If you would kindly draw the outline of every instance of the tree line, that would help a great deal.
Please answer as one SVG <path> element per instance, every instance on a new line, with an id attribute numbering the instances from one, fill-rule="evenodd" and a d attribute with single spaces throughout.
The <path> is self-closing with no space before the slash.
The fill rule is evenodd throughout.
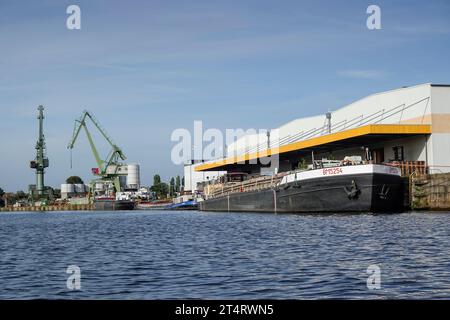
<path id="1" fill-rule="evenodd" d="M 169 181 L 169 183 L 162 182 L 161 178 L 159 174 L 155 174 L 153 178 L 153 185 L 151 186 L 151 190 L 153 193 L 154 191 L 158 198 L 174 197 L 178 193 L 182 191 L 182 185 L 184 185 L 184 178 L 181 178 L 178 174 L 176 177 L 172 177 Z"/>
<path id="2" fill-rule="evenodd" d="M 30 200 L 35 201 L 39 200 L 39 196 L 36 194 L 31 195 L 30 192 L 26 192 L 22 190 L 15 192 L 6 192 L 0 187 L 0 207 L 4 207 L 6 204 L 10 205 L 15 203 L 19 201 L 23 201 L 25 202 Z M 61 193 L 60 189 L 54 189 L 50 187 L 45 187 L 45 192 L 47 196 L 51 199 L 56 199 L 61 197 Z"/>

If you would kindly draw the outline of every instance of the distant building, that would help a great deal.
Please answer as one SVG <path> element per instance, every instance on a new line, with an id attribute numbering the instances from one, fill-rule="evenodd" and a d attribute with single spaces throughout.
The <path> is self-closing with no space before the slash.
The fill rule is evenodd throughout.
<path id="1" fill-rule="evenodd" d="M 194 192 L 198 190 L 199 183 L 210 181 L 216 179 L 221 175 L 225 174 L 227 171 L 217 171 L 199 172 L 194 169 L 198 166 L 202 164 L 203 162 L 199 160 L 192 160 L 184 164 L 184 192 Z"/>
<path id="2" fill-rule="evenodd" d="M 72 184 L 64 183 L 66 184 L 61 184 L 61 199 L 69 199 L 75 197 L 85 197 L 89 191 L 89 187 L 87 185 L 81 184 Z"/>

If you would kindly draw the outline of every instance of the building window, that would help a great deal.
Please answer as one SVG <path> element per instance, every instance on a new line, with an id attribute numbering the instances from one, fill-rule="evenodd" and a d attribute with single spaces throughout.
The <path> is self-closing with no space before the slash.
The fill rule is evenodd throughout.
<path id="1" fill-rule="evenodd" d="M 404 161 L 404 147 L 402 146 L 395 146 L 394 148 L 393 146 L 394 160 L 397 161 Z"/>

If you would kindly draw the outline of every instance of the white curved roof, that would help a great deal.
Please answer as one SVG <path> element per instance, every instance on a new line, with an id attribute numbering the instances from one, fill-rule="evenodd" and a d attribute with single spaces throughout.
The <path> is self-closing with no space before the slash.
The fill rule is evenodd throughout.
<path id="1" fill-rule="evenodd" d="M 414 86 L 401 88 L 374 94 L 365 97 L 343 107 L 331 112 L 331 131 L 332 133 L 360 126 L 366 124 L 391 124 L 408 123 L 425 124 L 427 120 L 424 116 L 431 113 L 431 86 L 448 86 L 446 85 L 434 85 L 429 83 Z M 327 120 L 324 114 L 310 117 L 295 119 L 271 131 L 271 147 L 326 134 L 328 134 Z M 241 138 L 227 147 L 227 155 L 238 155 L 256 150 L 256 148 L 263 149 L 267 146 L 267 139 L 266 135 L 249 135 Z"/>

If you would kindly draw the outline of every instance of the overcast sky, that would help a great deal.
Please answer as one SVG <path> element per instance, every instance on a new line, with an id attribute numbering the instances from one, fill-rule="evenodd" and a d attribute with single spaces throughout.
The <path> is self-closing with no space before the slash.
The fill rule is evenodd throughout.
<path id="1" fill-rule="evenodd" d="M 90 169 L 95 163 L 83 133 L 73 152 L 73 168 L 70 170 L 70 152 L 66 149 L 72 133 L 74 120 L 86 109 L 91 110 L 132 162 L 140 163 L 143 183 L 150 184 L 154 173 L 160 173 L 164 179 L 182 173 L 182 167 L 173 165 L 169 156 L 174 143 L 170 141 L 171 132 L 177 128 L 193 129 L 193 120 L 203 120 L 204 128 L 273 128 L 296 118 L 324 113 L 375 92 L 428 82 L 450 83 L 450 1 L 363 1 L 359 0 L 325 1 L 266 1 L 262 0 L 192 1 L 49 1 L 0 0 L 0 187 L 9 191 L 26 190 L 29 184 L 35 183 L 34 173 L 28 166 L 28 161 L 34 159 L 37 130 L 36 107 L 40 104 L 45 106 L 45 130 L 50 166 L 47 170 L 46 184 L 57 188 L 70 175 L 80 175 L 87 182 L 91 178 Z M 372 3 L 381 7 L 382 30 L 368 30 L 366 26 L 367 8 Z M 72 3 L 81 7 L 81 30 L 67 30 L 66 25 L 66 9 Z M 104 146 L 100 148 L 105 156 L 108 150 Z"/>

